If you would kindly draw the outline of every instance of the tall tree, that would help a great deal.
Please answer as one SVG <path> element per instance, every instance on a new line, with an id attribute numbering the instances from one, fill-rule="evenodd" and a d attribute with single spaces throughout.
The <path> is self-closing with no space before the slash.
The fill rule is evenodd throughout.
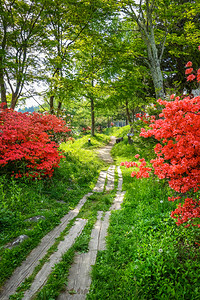
<path id="1" fill-rule="evenodd" d="M 63 103 L 60 101 L 56 102 L 57 97 L 60 85 L 65 89 L 70 88 L 70 90 L 76 81 L 75 75 L 73 78 L 75 68 L 74 63 L 74 53 L 80 49 L 80 44 L 83 49 L 87 36 L 90 36 L 91 29 L 94 23 L 99 23 L 104 18 L 108 10 L 106 7 L 108 0 L 104 1 L 100 0 L 94 2 L 94 1 L 79 0 L 71 1 L 56 0 L 51 2 L 55 5 L 54 6 L 46 9 L 47 19 L 48 19 L 46 40 L 42 43 L 46 47 L 44 64 L 48 67 L 44 70 L 50 71 L 45 76 L 49 85 L 49 101 L 50 111 L 54 113 L 56 104 L 60 109 Z M 81 43 L 82 38 L 85 41 Z"/>
<path id="2" fill-rule="evenodd" d="M 9 92 L 12 94 L 10 107 L 14 109 L 20 96 L 21 96 L 25 82 L 32 80 L 35 67 L 38 62 L 37 58 L 38 50 L 36 47 L 38 41 L 41 37 L 42 34 L 43 12 L 46 1 L 34 1 L 36 0 L 27 1 L 4 0 L 0 2 L 0 26 L 1 30 L 0 35 L 0 77 L 1 101 L 7 103 L 6 90 L 9 86 Z"/>
<path id="3" fill-rule="evenodd" d="M 159 9 L 165 9 L 165 4 L 163 0 L 159 2 L 155 0 L 142 0 L 138 1 L 128 0 L 120 0 L 119 3 L 121 10 L 127 19 L 135 23 L 146 46 L 147 57 L 145 58 L 146 62 L 150 69 L 154 85 L 156 96 L 156 98 L 163 97 L 164 95 L 164 90 L 163 77 L 161 69 L 161 62 L 163 54 L 164 48 L 167 32 L 167 26 L 162 26 L 162 31 L 159 35 L 159 42 L 155 36 L 158 25 L 161 22 L 165 22 L 165 18 L 163 21 L 159 19 L 158 23 L 157 21 Z"/>
<path id="4" fill-rule="evenodd" d="M 165 75 L 165 86 L 170 90 L 176 91 L 178 93 L 183 93 L 185 86 L 189 92 L 192 86 L 193 85 L 186 83 L 186 78 L 184 70 L 185 65 L 189 60 L 193 60 L 194 69 L 199 67 L 200 54 L 198 50 L 198 47 L 200 43 L 200 1 L 182 0 L 177 0 L 175 1 L 170 1 L 170 5 L 168 7 L 168 14 L 167 14 L 169 34 L 167 36 L 164 53 L 162 61 L 162 69 Z"/>

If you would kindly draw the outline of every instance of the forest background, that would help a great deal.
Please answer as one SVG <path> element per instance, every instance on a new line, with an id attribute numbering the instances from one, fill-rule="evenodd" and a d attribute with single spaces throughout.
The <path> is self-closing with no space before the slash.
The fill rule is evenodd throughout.
<path id="1" fill-rule="evenodd" d="M 48 111 L 59 116 L 64 116 L 65 120 L 79 129 L 90 127 L 92 135 L 99 126 L 110 126 L 110 121 L 121 120 L 126 120 L 126 124 L 133 122 L 136 114 L 149 104 L 156 103 L 156 99 L 169 96 L 172 92 L 178 95 L 189 93 L 198 87 L 196 83 L 189 84 L 186 80 L 184 67 L 188 60 L 192 60 L 196 69 L 200 60 L 198 48 L 200 41 L 199 19 L 200 5 L 194 1 L 177 0 L 172 2 L 167 0 L 161 1 L 108 1 L 104 0 L 90 1 L 56 1 L 45 0 L 41 1 L 0 1 L 0 78 L 1 102 L 7 103 L 7 106 L 16 109 L 28 99 L 42 99 L 42 105 L 39 101 L 41 111 Z"/>

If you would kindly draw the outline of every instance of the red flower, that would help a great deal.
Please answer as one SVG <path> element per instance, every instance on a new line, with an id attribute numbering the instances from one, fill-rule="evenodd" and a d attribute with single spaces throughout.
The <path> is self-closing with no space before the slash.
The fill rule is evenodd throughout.
<path id="1" fill-rule="evenodd" d="M 195 79 L 195 75 L 192 74 L 187 77 L 187 81 L 193 81 Z"/>
<path id="2" fill-rule="evenodd" d="M 185 67 L 191 67 L 192 66 L 192 62 L 190 61 L 186 63 L 188 64 L 185 65 Z"/>
<path id="3" fill-rule="evenodd" d="M 193 72 L 193 68 L 188 68 L 190 69 L 186 69 L 185 72 L 186 76 L 188 74 L 191 74 Z"/>

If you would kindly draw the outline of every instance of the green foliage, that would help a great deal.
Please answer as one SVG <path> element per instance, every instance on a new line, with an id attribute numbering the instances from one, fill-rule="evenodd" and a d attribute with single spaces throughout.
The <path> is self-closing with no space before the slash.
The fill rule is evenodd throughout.
<path id="1" fill-rule="evenodd" d="M 67 280 L 69 269 L 74 257 L 75 252 L 83 253 L 88 251 L 88 246 L 91 236 L 91 232 L 96 221 L 98 211 L 105 211 L 109 210 L 115 195 L 116 189 L 116 181 L 115 184 L 115 188 L 112 192 L 95 193 L 89 197 L 78 215 L 78 218 L 83 218 L 88 220 L 88 221 L 82 233 L 76 240 L 74 245 L 64 254 L 61 262 L 56 265 L 47 282 L 47 283 L 38 294 L 36 299 L 45 299 L 46 296 L 49 299 L 55 299 L 59 294 L 59 292 L 63 290 L 63 287 L 67 286 Z"/>

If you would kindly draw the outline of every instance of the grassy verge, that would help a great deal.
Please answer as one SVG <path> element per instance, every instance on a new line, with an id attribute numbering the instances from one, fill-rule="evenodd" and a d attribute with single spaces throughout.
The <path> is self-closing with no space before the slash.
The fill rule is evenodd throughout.
<path id="1" fill-rule="evenodd" d="M 160 181 L 156 178 L 138 179 L 130 177 L 131 170 L 122 168 L 124 181 L 123 188 L 126 192 L 124 202 L 120 211 L 116 211 L 112 213 L 107 242 L 107 250 L 98 253 L 97 263 L 93 269 L 92 277 L 93 279 L 91 289 L 87 299 L 164 299 L 193 299 L 197 300 L 200 299 L 200 268 L 199 264 L 200 258 L 200 250 L 198 245 L 200 238 L 199 230 L 193 227 L 189 228 L 185 228 L 184 226 L 178 227 L 170 216 L 171 211 L 175 209 L 176 203 L 168 202 L 169 189 L 165 182 Z M 133 140 L 133 144 L 129 145 L 126 140 L 115 145 L 112 152 L 116 162 L 134 160 L 134 156 L 137 152 L 143 157 L 151 159 L 152 155 L 152 151 L 150 145 L 146 144 L 145 149 L 142 145 L 143 142 L 138 140 L 138 136 L 134 136 Z"/>
<path id="2" fill-rule="evenodd" d="M 118 165 L 123 161 L 130 161 L 134 160 L 134 156 L 137 154 L 140 154 L 140 157 L 143 157 L 148 161 L 155 156 L 153 149 L 155 142 L 153 138 L 146 139 L 139 136 L 140 132 L 138 128 L 137 127 L 134 134 L 135 135 L 131 137 L 132 143 L 130 144 L 129 145 L 128 140 L 127 133 L 130 132 L 130 125 L 119 128 L 115 127 L 107 129 L 107 134 L 112 134 L 117 137 L 123 137 L 123 141 L 117 144 L 112 148 L 111 153 L 113 158 L 114 158 L 116 165 Z"/>
<path id="3" fill-rule="evenodd" d="M 119 137 L 125 137 L 130 131 L 130 125 L 126 125 L 128 126 L 120 127 L 114 127 L 106 128 L 103 132 L 105 135 Z"/>
<path id="4" fill-rule="evenodd" d="M 71 145 L 63 145 L 62 148 L 67 148 L 63 158 L 60 164 L 60 168 L 56 169 L 53 178 L 30 182 L 18 179 L 9 179 L 5 176 L 0 179 L 0 271 L 0 287 L 11 274 L 13 271 L 25 258 L 32 249 L 37 246 L 43 236 L 57 225 L 59 224 L 61 217 L 67 213 L 70 209 L 74 208 L 81 198 L 93 188 L 97 179 L 99 172 L 104 166 L 102 162 L 98 159 L 97 155 L 84 147 L 85 140 L 80 139 L 73 144 L 73 150 L 70 150 Z M 5 247 L 19 235 L 27 235 L 28 237 L 25 241 L 11 249 Z M 93 139 L 93 143 L 98 147 L 102 146 L 108 141 L 108 137 L 97 137 Z M 36 222 L 26 220 L 34 216 L 42 216 L 42 218 Z"/>

